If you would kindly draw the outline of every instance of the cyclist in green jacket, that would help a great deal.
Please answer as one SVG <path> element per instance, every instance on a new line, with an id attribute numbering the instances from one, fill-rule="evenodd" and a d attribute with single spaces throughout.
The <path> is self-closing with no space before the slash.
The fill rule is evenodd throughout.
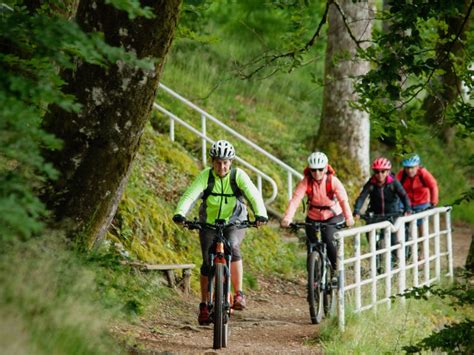
<path id="1" fill-rule="evenodd" d="M 177 206 L 173 220 L 177 224 L 184 223 L 186 215 L 200 197 L 203 200 L 199 210 L 199 221 L 213 224 L 218 219 L 223 219 L 228 223 L 244 221 L 248 219 L 247 207 L 243 201 L 243 196 L 249 202 L 255 216 L 258 226 L 265 224 L 268 219 L 262 196 L 249 177 L 244 171 L 238 168 L 232 168 L 232 163 L 235 156 L 234 147 L 228 142 L 224 140 L 219 140 L 212 145 L 209 153 L 212 160 L 212 167 L 203 170 L 184 193 Z M 240 246 L 245 234 L 243 229 L 229 228 L 226 233 L 232 247 L 231 274 L 231 281 L 235 294 L 233 308 L 240 311 L 246 307 L 245 297 L 242 291 L 243 267 Z M 201 296 L 200 311 L 198 319 L 200 325 L 210 324 L 209 313 L 206 303 L 208 295 L 208 281 L 207 276 L 209 272 L 208 257 L 208 252 L 216 232 L 209 229 L 204 229 L 199 232 L 203 262 L 201 269 Z"/>

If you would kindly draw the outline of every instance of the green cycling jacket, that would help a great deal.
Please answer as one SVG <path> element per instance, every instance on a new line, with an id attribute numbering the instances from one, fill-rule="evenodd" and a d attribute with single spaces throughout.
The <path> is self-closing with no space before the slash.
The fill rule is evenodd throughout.
<path id="1" fill-rule="evenodd" d="M 230 179 L 230 171 L 226 176 L 222 178 L 215 174 L 212 168 L 206 168 L 198 175 L 189 187 L 184 193 L 177 206 L 175 213 L 185 216 L 192 208 L 199 198 L 201 198 L 208 185 L 208 179 L 210 173 L 214 174 L 215 184 L 211 193 L 232 195 L 233 196 L 209 195 L 206 200 L 203 200 L 199 210 L 199 219 L 201 222 L 214 223 L 216 219 L 225 219 L 227 223 L 246 220 L 248 215 L 246 206 L 243 202 L 233 195 Z M 267 218 L 267 214 L 261 194 L 255 186 L 248 175 L 241 169 L 237 168 L 231 168 L 236 169 L 236 183 L 245 198 L 249 203 L 255 215 Z"/>

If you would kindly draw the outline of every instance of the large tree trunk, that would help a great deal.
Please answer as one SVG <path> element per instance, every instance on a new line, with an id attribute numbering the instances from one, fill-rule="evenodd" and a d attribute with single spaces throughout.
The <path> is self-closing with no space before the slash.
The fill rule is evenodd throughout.
<path id="1" fill-rule="evenodd" d="M 373 6 L 373 1 L 355 3 L 351 0 L 337 1 L 346 19 L 344 24 L 344 18 L 333 2 L 330 7 L 328 17 L 329 25 L 325 64 L 325 72 L 322 116 L 319 131 L 316 142 L 316 148 L 327 152 L 331 161 L 338 167 L 343 168 L 342 173 L 348 177 L 353 177 L 355 182 L 368 176 L 370 126 L 368 114 L 354 109 L 350 106 L 350 102 L 357 99 L 354 88 L 354 77 L 367 73 L 369 69 L 369 63 L 355 59 L 357 45 L 351 35 L 358 41 L 370 39 L 372 30 Z M 347 29 L 346 25 L 350 27 L 350 33 Z"/>
<path id="2" fill-rule="evenodd" d="M 440 30 L 440 38 L 446 42 L 437 47 L 437 59 L 441 60 L 440 67 L 443 71 L 443 74 L 435 78 L 431 84 L 435 88 L 433 93 L 425 98 L 423 105 L 425 112 L 425 121 L 439 129 L 439 136 L 443 138 L 445 142 L 449 144 L 452 140 L 454 133 L 454 129 L 450 123 L 444 120 L 447 107 L 455 101 L 461 94 L 461 81 L 455 70 L 455 65 L 463 65 L 466 57 L 463 43 L 466 39 L 466 35 L 469 29 L 470 23 L 470 17 L 466 19 L 470 1 L 464 0 L 464 4 L 460 3 L 458 4 L 463 7 L 460 10 L 461 14 L 458 16 L 452 16 L 444 19 L 448 26 L 447 31 Z M 458 39 L 453 43 L 453 38 Z"/>
<path id="3" fill-rule="evenodd" d="M 60 178 L 54 182 L 45 199 L 56 220 L 69 236 L 82 239 L 84 243 L 98 242 L 102 239 L 115 212 L 128 178 L 130 167 L 136 153 L 143 130 L 151 111 L 164 61 L 172 40 L 177 22 L 181 0 L 153 0 L 141 1 L 142 5 L 151 7 L 155 15 L 154 19 L 137 18 L 131 21 L 127 14 L 99 1 L 81 0 L 75 18 L 85 32 L 103 31 L 107 43 L 135 52 L 138 58 L 155 57 L 155 69 L 147 72 L 141 69 L 129 66 L 120 61 L 107 68 L 80 62 L 76 68 L 63 76 L 67 84 L 65 91 L 75 96 L 82 107 L 81 113 L 69 113 L 55 107 L 45 119 L 44 127 L 64 141 L 64 148 L 60 151 L 47 153 L 47 157 L 61 173 Z"/>

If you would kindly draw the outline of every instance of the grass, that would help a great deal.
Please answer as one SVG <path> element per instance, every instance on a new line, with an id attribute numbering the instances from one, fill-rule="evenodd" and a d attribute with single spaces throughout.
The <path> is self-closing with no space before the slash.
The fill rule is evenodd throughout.
<path id="1" fill-rule="evenodd" d="M 466 318 L 474 316 L 474 309 L 468 305 L 454 309 L 446 300 L 442 300 L 436 297 L 432 297 L 427 301 L 409 299 L 404 306 L 399 299 L 392 303 L 391 309 L 382 306 L 378 308 L 376 312 L 370 310 L 360 314 L 349 313 L 346 317 L 346 327 L 344 332 L 339 332 L 337 328 L 337 319 L 332 319 L 322 324 L 319 337 L 313 341 L 322 343 L 324 352 L 341 354 L 346 353 L 403 353 L 402 347 L 416 343 L 436 330 L 443 328 L 446 324 L 460 321 Z"/>
<path id="2" fill-rule="evenodd" d="M 73 252 L 67 251 L 66 244 L 58 235 L 8 247 L 0 255 L 0 282 L 2 286 L 0 293 L 0 347 L 3 353 L 58 354 L 106 354 L 121 351 L 108 333 L 108 327 L 114 312 L 111 310 L 107 311 L 100 303 L 95 282 L 95 273 Z"/>

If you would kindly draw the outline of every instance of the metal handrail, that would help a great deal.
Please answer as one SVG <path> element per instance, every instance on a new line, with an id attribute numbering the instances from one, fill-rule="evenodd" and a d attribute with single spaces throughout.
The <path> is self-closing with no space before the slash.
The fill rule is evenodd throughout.
<path id="1" fill-rule="evenodd" d="M 171 119 L 179 123 L 183 126 L 197 135 L 208 142 L 213 143 L 215 142 L 206 136 L 195 128 L 167 110 L 155 103 L 154 102 L 154 107 L 167 116 Z M 276 197 L 278 189 L 275 181 L 270 177 L 241 158 L 236 155 L 236 160 L 240 163 L 256 173 L 259 177 L 263 177 L 266 180 L 272 185 L 273 191 L 272 196 L 264 202 L 268 204 L 272 202 Z M 261 193 L 261 183 L 257 183 L 258 187 Z"/>
<path id="2" fill-rule="evenodd" d="M 293 176 L 299 180 L 303 178 L 303 175 L 250 140 L 240 134 L 236 131 L 188 100 L 164 85 L 160 83 L 158 87 L 197 112 L 201 114 L 201 132 L 173 114 L 157 103 L 153 103 L 155 108 L 170 118 L 170 139 L 174 142 L 174 123 L 175 121 L 190 130 L 202 139 L 202 160 L 204 165 L 206 165 L 207 155 L 207 150 L 206 146 L 207 142 L 213 143 L 214 141 L 207 136 L 206 131 L 206 120 L 208 119 L 216 124 L 260 153 L 284 169 L 287 173 L 287 183 L 288 199 L 292 197 L 293 183 Z M 273 201 L 276 197 L 278 192 L 278 188 L 275 181 L 270 177 L 249 163 L 237 157 L 238 161 L 257 174 L 257 185 L 260 192 L 262 191 L 261 182 L 261 177 L 271 184 L 273 191 L 271 197 L 265 201 L 267 204 Z"/>
<path id="3" fill-rule="evenodd" d="M 345 295 L 347 291 L 354 290 L 354 312 L 358 313 L 370 309 L 376 309 L 379 304 L 386 304 L 390 309 L 392 296 L 403 293 L 407 288 L 428 285 L 439 280 L 443 276 L 448 276 L 452 281 L 453 275 L 453 251 L 452 247 L 451 206 L 434 208 L 407 216 L 399 217 L 394 224 L 384 221 L 354 228 L 337 231 L 334 236 L 338 243 L 338 323 L 341 330 L 345 329 Z M 383 232 L 388 245 L 376 249 L 376 232 Z M 368 234 L 370 250 L 362 255 L 361 244 L 361 236 Z M 377 255 L 383 256 L 385 271 L 377 275 L 376 262 Z M 366 299 L 362 303 L 362 287 L 366 284 L 370 290 L 370 299 Z M 397 253 L 398 266 L 391 266 L 392 253 Z M 441 257 L 447 258 L 446 272 L 442 274 Z M 424 260 L 418 260 L 418 248 L 420 244 L 423 248 Z M 347 244 L 352 245 L 353 255 L 345 255 L 345 248 Z M 419 235 L 416 220 L 423 220 L 421 235 Z M 391 245 L 391 233 L 396 234 L 398 244 Z M 362 272 L 362 260 L 369 263 L 368 271 Z M 424 278 L 420 279 L 418 267 L 423 267 L 422 271 Z M 413 256 L 407 257 L 406 248 L 410 248 Z M 445 217 L 443 229 L 441 227 L 441 214 Z M 393 287 L 392 282 L 398 278 L 398 287 Z M 353 275 L 346 279 L 345 274 L 349 270 Z M 412 269 L 412 274 L 409 279 L 407 271 Z M 406 240 L 407 227 L 410 239 Z M 430 244 L 434 244 L 434 250 L 430 250 Z M 386 287 L 380 287 L 380 283 L 384 283 Z M 405 299 L 401 298 L 402 304 Z M 434 273 L 434 277 L 430 276 Z"/>

